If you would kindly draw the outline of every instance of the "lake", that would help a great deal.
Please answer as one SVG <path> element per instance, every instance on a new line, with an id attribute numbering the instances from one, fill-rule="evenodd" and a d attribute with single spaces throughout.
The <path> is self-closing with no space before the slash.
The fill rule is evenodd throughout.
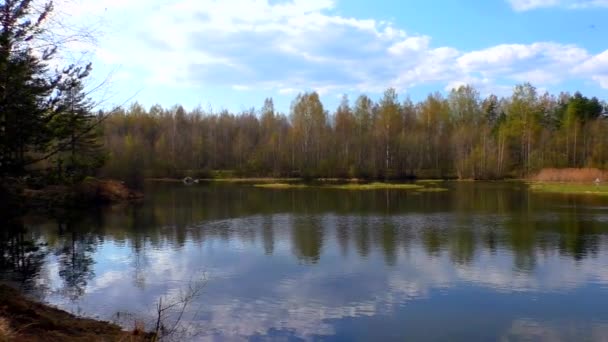
<path id="1" fill-rule="evenodd" d="M 427 193 L 399 190 L 352 191 L 333 189 L 263 189 L 244 184 L 146 184 L 146 199 L 140 205 L 115 207 L 58 215 L 54 218 L 28 217 L 25 226 L 2 232 L 2 279 L 18 282 L 33 296 L 71 312 L 117 322 L 130 329 L 137 320 L 153 326 L 156 304 L 162 296 L 164 303 L 176 301 L 192 287 L 204 284 L 203 290 L 186 305 L 179 326 L 180 340 L 266 340 L 389 341 L 553 340 L 608 341 L 608 198 L 531 193 L 525 184 L 514 182 L 448 182 L 439 184 L 449 191 Z M 179 316 L 181 306 L 167 312 L 167 325 Z"/>

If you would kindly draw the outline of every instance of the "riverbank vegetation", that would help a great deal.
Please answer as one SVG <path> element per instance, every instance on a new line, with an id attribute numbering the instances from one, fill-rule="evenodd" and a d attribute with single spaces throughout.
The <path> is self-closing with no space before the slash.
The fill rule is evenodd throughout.
<path id="1" fill-rule="evenodd" d="M 575 169 L 571 168 L 565 169 L 554 169 L 544 169 L 534 176 L 530 177 L 529 184 L 530 189 L 535 192 L 542 193 L 574 194 L 585 195 L 597 195 L 608 196 L 608 172 L 599 169 L 593 168 Z"/>
<path id="2" fill-rule="evenodd" d="M 375 182 L 371 183 L 354 183 L 344 184 L 330 185 L 324 186 L 327 188 L 343 190 L 413 190 L 422 189 L 423 187 L 419 185 L 413 184 L 383 183 L 385 182 Z"/>
<path id="3" fill-rule="evenodd" d="M 608 172 L 595 168 L 568 168 L 562 169 L 548 168 L 540 171 L 539 173 L 532 176 L 530 180 L 541 182 L 572 182 L 589 183 L 589 184 L 597 182 L 599 183 L 608 181 Z"/>
<path id="4" fill-rule="evenodd" d="M 317 183 L 266 183 L 254 184 L 254 187 L 260 188 L 281 190 L 288 189 L 307 189 L 307 188 L 340 190 L 355 191 L 378 190 L 411 190 L 421 192 L 441 192 L 448 190 L 444 188 L 436 187 L 437 183 L 425 182 L 421 183 L 422 185 L 410 183 L 389 183 L 381 182 L 363 183 L 355 182 L 339 184 L 334 184 L 325 182 Z M 429 185 L 427 187 L 423 185 Z"/>
<path id="5" fill-rule="evenodd" d="M 565 183 L 543 182 L 530 183 L 530 189 L 535 192 L 542 193 L 570 194 L 583 195 L 595 195 L 608 196 L 608 185 L 604 184 L 582 183 Z"/>
<path id="6" fill-rule="evenodd" d="M 296 183 L 262 183 L 260 184 L 254 184 L 254 187 L 260 188 L 273 189 L 293 189 L 306 188 L 310 187 L 310 186 L 306 184 Z"/>

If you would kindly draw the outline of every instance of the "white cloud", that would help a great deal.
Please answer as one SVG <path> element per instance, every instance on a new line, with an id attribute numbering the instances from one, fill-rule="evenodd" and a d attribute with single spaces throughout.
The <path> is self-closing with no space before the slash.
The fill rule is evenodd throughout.
<path id="1" fill-rule="evenodd" d="M 586 60 L 585 62 L 574 68 L 574 72 L 581 75 L 585 75 L 589 77 L 598 83 L 603 89 L 608 89 L 608 50 L 605 51 Z"/>
<path id="2" fill-rule="evenodd" d="M 608 7 L 608 0 L 507 0 L 513 9 L 520 12 L 543 8 L 558 7 L 568 9 L 581 9 L 601 7 Z"/>
<path id="3" fill-rule="evenodd" d="M 608 73 L 598 73 L 596 65 L 602 65 L 608 57 L 602 54 L 593 56 L 580 46 L 550 42 L 540 42 L 529 44 L 503 44 L 468 52 L 451 46 L 434 46 L 432 38 L 423 34 L 409 33 L 389 22 L 334 15 L 335 2 L 330 0 L 287 0 L 280 2 L 265 0 L 182 0 L 170 1 L 63 0 L 72 3 L 63 10 L 81 21 L 100 16 L 107 22 L 107 31 L 95 49 L 95 68 L 102 71 L 119 69 L 121 75 L 130 75 L 114 81 L 127 82 L 134 89 L 145 87 L 191 89 L 222 86 L 237 91 L 259 89 L 276 94 L 289 95 L 306 90 L 316 90 L 327 94 L 350 92 L 379 92 L 388 87 L 404 91 L 415 86 L 432 84 L 441 88 L 469 82 L 487 89 L 504 89 L 516 82 L 531 81 L 537 86 L 556 85 L 572 79 L 592 80 L 605 87 Z M 520 10 L 551 6 L 563 6 L 566 2 L 555 0 L 511 0 L 513 8 Z M 599 6 L 608 0 L 567 2 L 566 6 Z"/>
<path id="4" fill-rule="evenodd" d="M 559 76 L 552 72 L 545 70 L 536 69 L 532 70 L 514 74 L 511 78 L 519 82 L 529 82 L 533 84 L 548 84 L 550 85 L 559 83 L 560 79 Z"/>
<path id="5" fill-rule="evenodd" d="M 402 41 L 396 43 L 389 47 L 389 52 L 394 55 L 398 56 L 403 55 L 409 52 L 417 52 L 422 51 L 428 49 L 430 41 L 430 37 L 424 36 L 419 36 L 415 37 L 409 37 Z"/>
<path id="6" fill-rule="evenodd" d="M 595 75 L 597 76 L 592 76 L 592 79 L 600 84 L 601 87 L 605 89 L 608 89 L 608 75 L 600 76 L 599 76 Z"/>
<path id="7" fill-rule="evenodd" d="M 522 67 L 517 64 L 533 62 L 532 68 L 538 68 L 550 66 L 557 66 L 562 67 L 567 66 L 571 67 L 586 60 L 589 57 L 587 51 L 574 45 L 567 45 L 555 43 L 534 43 L 529 45 L 519 44 L 504 44 L 481 50 L 469 52 L 458 59 L 458 63 L 465 71 L 480 71 L 488 73 L 505 72 L 509 72 Z"/>
<path id="8" fill-rule="evenodd" d="M 605 51 L 586 60 L 586 61 L 575 68 L 575 72 L 590 73 L 608 73 L 608 50 Z"/>
<path id="9" fill-rule="evenodd" d="M 606 0 L 587 0 L 585 1 L 573 1 L 575 2 L 570 5 L 571 8 L 584 8 L 603 7 L 608 7 L 608 1 Z"/>
<path id="10" fill-rule="evenodd" d="M 554 6 L 559 5 L 560 0 L 508 0 L 514 10 L 519 11 L 525 11 L 539 8 L 550 7 Z"/>
<path id="11" fill-rule="evenodd" d="M 251 89 L 249 86 L 243 85 L 234 85 L 233 84 L 232 89 L 239 91 L 247 91 Z"/>

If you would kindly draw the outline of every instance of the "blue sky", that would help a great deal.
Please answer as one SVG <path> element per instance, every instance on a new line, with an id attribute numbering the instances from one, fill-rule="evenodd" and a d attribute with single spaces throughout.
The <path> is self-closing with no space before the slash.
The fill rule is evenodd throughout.
<path id="1" fill-rule="evenodd" d="M 85 51 L 94 65 L 93 84 L 109 77 L 109 85 L 95 95 L 107 104 L 119 104 L 132 98 L 147 106 L 157 103 L 167 107 L 178 103 L 190 108 L 200 105 L 205 109 L 238 111 L 261 106 L 265 97 L 273 97 L 279 110 L 288 111 L 290 102 L 300 92 L 316 90 L 330 111 L 336 107 L 342 94 L 348 94 L 351 100 L 363 92 L 377 99 L 387 87 L 396 87 L 402 99 L 408 96 L 418 101 L 433 91 L 445 92 L 460 84 L 472 84 L 483 94 L 508 95 L 515 84 L 528 81 L 540 89 L 552 92 L 581 90 L 586 95 L 608 99 L 608 21 L 608 0 L 435 0 L 415 1 L 393 0 L 380 1 L 350 0 L 64 0 L 55 7 L 76 24 L 94 27 L 98 32 L 96 45 L 75 44 L 70 47 L 73 56 Z"/>

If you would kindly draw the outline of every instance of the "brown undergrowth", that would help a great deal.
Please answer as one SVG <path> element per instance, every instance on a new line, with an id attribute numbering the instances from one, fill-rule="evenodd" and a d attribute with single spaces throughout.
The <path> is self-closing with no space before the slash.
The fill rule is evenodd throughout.
<path id="1" fill-rule="evenodd" d="M 531 178 L 532 181 L 547 182 L 592 182 L 599 180 L 602 182 L 608 181 L 608 172 L 594 168 L 565 168 L 561 169 L 551 168 L 547 168 L 542 170 Z"/>

